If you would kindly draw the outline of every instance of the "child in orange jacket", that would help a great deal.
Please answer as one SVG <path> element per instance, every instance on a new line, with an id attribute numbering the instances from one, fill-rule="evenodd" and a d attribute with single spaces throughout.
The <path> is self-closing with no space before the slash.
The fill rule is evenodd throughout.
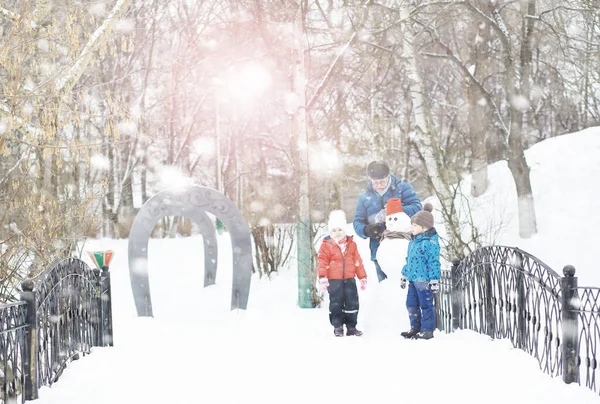
<path id="1" fill-rule="evenodd" d="M 365 290 L 367 282 L 367 276 L 362 260 L 352 236 L 347 236 L 345 230 L 347 223 L 344 211 L 339 210 L 330 212 L 328 226 L 330 235 L 324 238 L 318 254 L 318 274 L 322 292 L 328 291 L 330 300 L 329 309 L 330 321 L 334 328 L 334 335 L 338 337 L 343 336 L 343 324 L 347 327 L 346 336 L 359 336 L 364 333 L 356 328 L 359 308 L 359 301 L 355 277 L 360 278 L 361 290 Z"/>

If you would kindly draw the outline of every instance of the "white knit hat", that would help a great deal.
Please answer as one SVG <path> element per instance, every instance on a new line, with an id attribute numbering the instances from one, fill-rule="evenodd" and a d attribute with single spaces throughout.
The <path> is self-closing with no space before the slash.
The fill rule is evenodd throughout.
<path id="1" fill-rule="evenodd" d="M 341 210 L 335 210 L 331 212 L 330 212 L 329 216 L 328 225 L 328 229 L 331 233 L 332 228 L 340 228 L 344 230 L 344 233 L 347 224 L 345 212 Z"/>

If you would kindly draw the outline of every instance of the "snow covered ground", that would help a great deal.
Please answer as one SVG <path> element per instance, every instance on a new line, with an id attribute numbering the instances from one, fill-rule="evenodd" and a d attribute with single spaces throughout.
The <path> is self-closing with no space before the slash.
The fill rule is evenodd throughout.
<path id="1" fill-rule="evenodd" d="M 253 278 L 248 310 L 229 311 L 232 275 L 229 236 L 220 236 L 219 267 L 216 285 L 203 289 L 203 256 L 201 239 L 197 237 L 150 241 L 149 270 L 155 318 L 137 318 L 129 283 L 126 240 L 91 240 L 84 246 L 86 250 L 114 249 L 115 255 L 111 268 L 112 275 L 115 347 L 95 348 L 93 354 L 71 364 L 56 384 L 41 389 L 38 404 L 101 403 L 229 403 L 241 400 L 266 403 L 319 403 L 363 401 L 380 403 L 419 402 L 562 404 L 566 402 L 600 403 L 600 397 L 585 387 L 568 385 L 543 373 L 534 358 L 512 346 L 508 341 L 496 340 L 468 331 L 461 331 L 448 335 L 436 332 L 434 341 L 405 340 L 398 335 L 409 326 L 404 304 L 406 291 L 399 288 L 400 261 L 396 270 L 387 270 L 389 279 L 378 285 L 365 240 L 356 240 L 366 263 L 370 282 L 366 291 L 360 293 L 359 327 L 365 336 L 334 338 L 326 309 L 299 309 L 297 305 L 297 277 L 294 269 L 285 269 L 271 280 Z M 596 128 L 537 144 L 526 154 L 531 166 L 540 233 L 531 240 L 519 240 L 515 219 L 516 197 L 505 163 L 490 166 L 490 190 L 479 200 L 475 210 L 480 220 L 490 221 L 491 211 L 505 223 L 498 234 L 497 243 L 523 248 L 559 270 L 566 264 L 576 265 L 581 285 L 600 285 L 597 256 L 593 247 L 600 245 L 598 202 L 600 195 L 597 179 L 600 175 L 600 131 Z M 393 249 L 383 249 L 381 260 L 394 264 Z"/>
<path id="2" fill-rule="evenodd" d="M 333 337 L 326 309 L 300 309 L 296 307 L 296 279 L 294 271 L 289 270 L 272 280 L 253 280 L 248 311 L 229 311 L 231 284 L 231 260 L 220 256 L 225 267 L 219 269 L 217 285 L 202 289 L 202 243 L 198 237 L 185 239 L 152 240 L 149 251 L 151 284 L 156 318 L 136 318 L 127 271 L 126 241 L 100 240 L 89 244 L 90 249 L 113 248 L 116 254 L 111 269 L 113 275 L 115 347 L 111 348 L 95 348 L 93 354 L 71 364 L 56 384 L 41 389 L 39 404 L 96 403 L 230 403 L 239 400 L 259 400 L 264 403 L 299 402 L 325 403 L 334 400 L 356 400 L 382 403 L 413 402 L 430 403 L 450 400 L 465 403 L 509 403 L 545 404 L 571 402 L 600 403 L 600 398 L 588 389 L 564 383 L 541 372 L 535 359 L 511 346 L 508 341 L 494 341 L 470 331 L 463 331 L 448 335 L 437 333 L 433 341 L 404 340 L 398 334 L 409 326 L 404 306 L 405 292 L 398 287 L 398 275 L 390 273 L 390 279 L 381 284 L 372 281 L 365 292 L 360 293 L 361 307 L 358 326 L 366 332 L 363 337 Z M 373 268 L 369 265 L 370 279 L 376 279 Z M 227 246 L 228 236 L 221 239 Z"/>

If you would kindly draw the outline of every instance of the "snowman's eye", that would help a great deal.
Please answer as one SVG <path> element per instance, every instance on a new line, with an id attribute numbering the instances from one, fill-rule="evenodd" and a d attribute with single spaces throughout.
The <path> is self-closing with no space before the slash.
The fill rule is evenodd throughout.
<path id="1" fill-rule="evenodd" d="M 394 217 L 393 220 L 396 221 L 399 219 L 396 217 Z"/>

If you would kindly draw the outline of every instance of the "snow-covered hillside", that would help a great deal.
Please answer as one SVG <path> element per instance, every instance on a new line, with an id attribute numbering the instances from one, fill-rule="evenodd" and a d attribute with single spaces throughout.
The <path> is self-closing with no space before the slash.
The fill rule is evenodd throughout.
<path id="1" fill-rule="evenodd" d="M 597 252 L 600 247 L 600 126 L 578 132 L 549 139 L 535 145 L 526 151 L 526 157 L 531 170 L 531 178 L 537 217 L 538 234 L 528 240 L 520 238 L 518 229 L 517 200 L 516 188 L 506 162 L 499 162 L 489 166 L 489 187 L 485 194 L 477 198 L 468 197 L 473 216 L 479 227 L 488 234 L 486 243 L 518 247 L 534 255 L 562 275 L 562 268 L 566 265 L 575 265 L 580 286 L 600 286 L 600 265 Z M 470 188 L 470 176 L 466 176 L 462 187 L 467 195 Z M 435 219 L 440 218 L 438 211 Z"/>

